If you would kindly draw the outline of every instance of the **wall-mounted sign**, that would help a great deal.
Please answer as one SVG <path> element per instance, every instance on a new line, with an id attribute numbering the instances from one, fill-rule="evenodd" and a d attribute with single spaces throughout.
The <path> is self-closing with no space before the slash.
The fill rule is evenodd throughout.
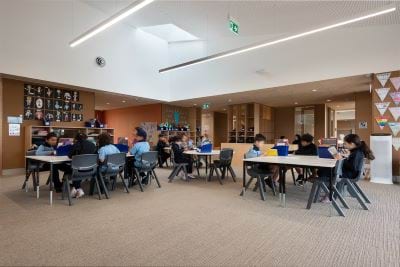
<path id="1" fill-rule="evenodd" d="M 20 124 L 18 123 L 9 123 L 9 136 L 20 136 Z"/>
<path id="2" fill-rule="evenodd" d="M 233 33 L 238 35 L 239 33 L 239 26 L 237 22 L 236 22 L 231 18 L 229 18 L 229 28 L 232 33 L 233 31 Z"/>
<path id="3" fill-rule="evenodd" d="M 7 123 L 12 124 L 19 124 L 23 123 L 23 116 L 21 115 L 19 116 L 8 116 L 7 119 Z"/>
<path id="4" fill-rule="evenodd" d="M 205 110 L 209 109 L 210 104 L 209 103 L 205 103 L 202 105 L 202 109 Z"/>
<path id="5" fill-rule="evenodd" d="M 365 121 L 360 121 L 359 124 L 359 129 L 367 129 L 368 127 L 368 123 Z"/>

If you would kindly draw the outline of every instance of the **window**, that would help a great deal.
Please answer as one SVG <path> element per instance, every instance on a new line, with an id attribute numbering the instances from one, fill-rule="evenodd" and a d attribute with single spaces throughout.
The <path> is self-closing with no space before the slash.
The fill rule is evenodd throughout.
<path id="1" fill-rule="evenodd" d="M 307 106 L 305 107 L 296 107 L 295 110 L 295 133 L 298 134 L 302 135 L 303 134 L 308 133 L 314 136 L 314 132 L 315 122 L 314 118 L 315 116 L 315 110 L 313 106 Z"/>

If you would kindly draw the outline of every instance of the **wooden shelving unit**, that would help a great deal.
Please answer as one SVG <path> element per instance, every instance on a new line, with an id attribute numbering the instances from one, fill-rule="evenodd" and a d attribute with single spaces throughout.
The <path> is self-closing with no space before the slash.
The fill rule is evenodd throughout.
<path id="1" fill-rule="evenodd" d="M 256 133 L 261 133 L 267 136 L 267 139 L 273 138 L 273 109 L 264 105 L 259 104 L 255 103 L 248 103 L 244 104 L 240 104 L 234 105 L 229 106 L 228 111 L 228 143 L 254 143 L 254 137 Z"/>
<path id="2" fill-rule="evenodd" d="M 104 132 L 108 133 L 112 136 L 114 136 L 114 128 L 97 128 L 75 127 L 51 126 L 35 126 L 32 125 L 25 127 L 25 150 L 30 149 L 34 144 L 39 145 L 43 143 L 48 132 L 55 132 L 59 138 L 64 138 L 73 139 L 78 132 L 84 133 L 91 139 L 97 140 L 98 135 Z"/>
<path id="3" fill-rule="evenodd" d="M 188 131 L 170 130 L 158 130 L 158 132 L 166 134 L 168 138 L 175 135 L 184 133 L 188 135 L 193 141 L 196 141 L 196 138 L 200 136 L 201 132 L 201 111 L 199 108 L 191 107 L 181 107 L 164 104 L 162 106 L 162 122 L 174 123 L 175 119 L 174 116 L 174 112 L 179 112 L 179 123 L 182 127 L 182 125 L 190 125 L 190 129 Z"/>

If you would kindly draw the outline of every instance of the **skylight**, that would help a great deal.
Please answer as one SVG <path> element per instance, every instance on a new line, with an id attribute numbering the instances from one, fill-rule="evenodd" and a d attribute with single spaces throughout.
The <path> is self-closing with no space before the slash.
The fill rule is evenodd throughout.
<path id="1" fill-rule="evenodd" d="M 173 42 L 190 41 L 199 40 L 197 39 L 200 39 L 193 35 L 173 24 L 162 24 L 164 25 L 159 25 L 143 27 L 138 28 L 143 31 L 158 37 L 168 42 L 169 43 Z"/>

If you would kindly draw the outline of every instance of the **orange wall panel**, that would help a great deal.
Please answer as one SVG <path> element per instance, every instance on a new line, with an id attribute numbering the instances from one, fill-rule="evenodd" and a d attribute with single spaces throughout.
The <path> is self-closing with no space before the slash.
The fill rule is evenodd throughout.
<path id="1" fill-rule="evenodd" d="M 118 137 L 128 137 L 130 145 L 133 139 L 134 128 L 140 125 L 141 122 L 157 122 L 157 124 L 161 123 L 162 117 L 162 104 L 150 104 L 152 105 L 147 105 L 118 109 L 104 111 L 104 120 L 107 125 L 107 127 L 115 129 L 114 136 L 114 142 L 117 142 Z"/>

